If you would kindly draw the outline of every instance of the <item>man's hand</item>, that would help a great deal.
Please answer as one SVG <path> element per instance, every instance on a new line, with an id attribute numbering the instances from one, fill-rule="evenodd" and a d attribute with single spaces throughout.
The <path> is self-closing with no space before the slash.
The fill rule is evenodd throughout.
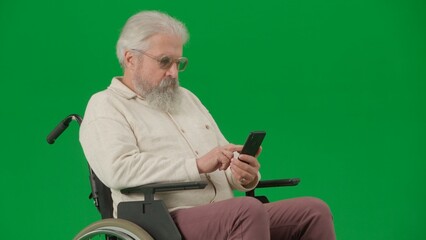
<path id="1" fill-rule="evenodd" d="M 258 175 L 257 175 L 260 168 L 260 164 L 257 159 L 257 156 L 259 156 L 261 151 L 261 147 L 257 153 L 255 157 L 248 155 L 242 154 L 237 157 L 232 158 L 230 166 L 233 174 L 234 179 L 238 181 L 244 186 L 244 185 L 248 185 L 254 181 L 257 181 Z"/>
<path id="2" fill-rule="evenodd" d="M 197 165 L 199 173 L 209 173 L 214 171 L 218 169 L 221 170 L 226 170 L 230 165 L 234 150 L 235 151 L 241 151 L 243 146 L 238 145 L 228 144 L 228 145 L 217 147 L 213 149 L 209 152 L 197 160 Z"/>

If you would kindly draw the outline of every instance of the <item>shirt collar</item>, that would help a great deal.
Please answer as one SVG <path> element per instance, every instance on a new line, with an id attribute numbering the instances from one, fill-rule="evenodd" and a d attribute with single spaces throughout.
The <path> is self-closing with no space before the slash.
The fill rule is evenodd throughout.
<path id="1" fill-rule="evenodd" d="M 122 77 L 114 77 L 111 82 L 110 87 L 109 85 L 108 89 L 125 98 L 129 100 L 130 99 L 132 99 L 138 97 L 140 98 L 140 96 L 139 96 L 125 85 L 122 82 Z"/>

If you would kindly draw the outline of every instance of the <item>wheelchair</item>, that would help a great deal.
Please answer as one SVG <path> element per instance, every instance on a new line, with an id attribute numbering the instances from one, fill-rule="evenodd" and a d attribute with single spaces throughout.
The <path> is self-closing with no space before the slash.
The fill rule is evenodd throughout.
<path id="1" fill-rule="evenodd" d="M 102 219 L 82 229 L 74 238 L 74 240 L 102 239 L 111 240 L 116 240 L 120 239 L 125 240 L 181 240 L 182 237 L 162 200 L 154 200 L 155 193 L 171 191 L 176 191 L 194 189 L 202 189 L 206 187 L 208 183 L 202 182 L 159 183 L 149 184 L 130 188 L 122 189 L 121 193 L 126 194 L 139 193 L 143 193 L 145 197 L 143 201 L 124 202 L 119 203 L 117 209 L 117 218 L 113 218 L 113 204 L 110 189 L 102 183 L 93 171 L 88 165 L 91 190 L 89 198 L 93 200 L 95 206 L 99 212 Z M 71 122 L 75 121 L 80 125 L 84 119 L 80 115 L 76 114 L 71 114 L 62 120 L 51 132 L 46 139 L 49 144 L 53 144 L 58 137 L 66 130 Z M 259 182 L 256 188 L 278 187 L 285 186 L 295 186 L 299 184 L 300 178 L 292 178 L 290 179 L 268 180 L 263 180 Z M 246 196 L 253 197 L 264 203 L 269 202 L 266 196 L 255 196 L 255 188 L 253 190 L 246 192 Z"/>

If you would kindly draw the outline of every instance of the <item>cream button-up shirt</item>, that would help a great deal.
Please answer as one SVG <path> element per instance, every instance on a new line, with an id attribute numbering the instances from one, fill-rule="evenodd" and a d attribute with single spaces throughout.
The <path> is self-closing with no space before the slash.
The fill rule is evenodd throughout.
<path id="1" fill-rule="evenodd" d="M 221 133 L 212 117 L 196 96 L 186 89 L 179 88 L 183 98 L 176 113 L 169 113 L 160 111 L 149 106 L 146 101 L 128 88 L 116 77 L 107 89 L 92 96 L 88 104 L 80 130 L 80 140 L 86 157 L 93 170 L 102 182 L 111 188 L 115 215 L 118 203 L 124 201 L 132 201 L 143 200 L 143 194 L 137 194 L 125 195 L 120 193 L 120 189 L 138 186 L 151 183 L 196 181 L 205 180 L 208 184 L 205 189 L 168 192 L 156 194 L 156 199 L 162 199 L 171 212 L 174 209 L 201 205 L 233 197 L 233 189 L 247 191 L 254 187 L 257 183 L 246 189 L 234 179 L 229 168 L 224 171 L 217 171 L 207 174 L 200 174 L 197 169 L 196 159 L 214 148 L 228 143 Z"/>

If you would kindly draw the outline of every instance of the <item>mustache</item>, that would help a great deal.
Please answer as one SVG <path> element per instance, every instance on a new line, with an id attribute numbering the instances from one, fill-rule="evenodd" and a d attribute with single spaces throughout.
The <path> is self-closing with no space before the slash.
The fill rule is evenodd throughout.
<path id="1" fill-rule="evenodd" d="M 163 90 L 170 89 L 174 89 L 178 88 L 180 84 L 179 85 L 179 80 L 178 78 L 166 77 L 160 83 L 158 87 Z"/>

